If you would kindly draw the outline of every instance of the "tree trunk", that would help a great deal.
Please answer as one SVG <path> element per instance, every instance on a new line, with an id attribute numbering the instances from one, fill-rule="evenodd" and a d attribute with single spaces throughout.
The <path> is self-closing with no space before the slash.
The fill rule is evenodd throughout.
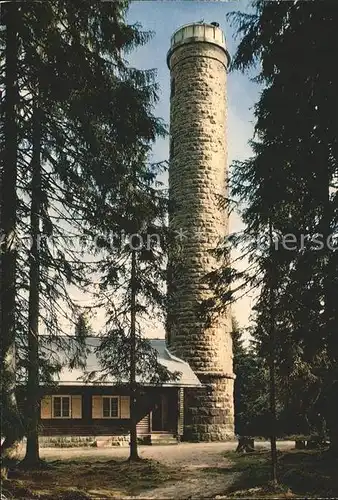
<path id="1" fill-rule="evenodd" d="M 19 446 L 22 439 L 18 439 L 13 435 L 8 433 L 4 441 L 1 446 L 1 480 L 7 479 L 8 473 L 8 469 L 11 464 L 19 459 Z"/>
<path id="2" fill-rule="evenodd" d="M 136 397 L 137 393 L 136 388 L 136 296 L 137 292 L 136 285 L 136 251 L 132 249 L 131 262 L 131 317 L 130 350 L 130 418 L 130 453 L 129 460 L 132 461 L 139 460 L 137 441 L 137 434 Z"/>
<path id="3" fill-rule="evenodd" d="M 17 197 L 16 189 L 17 177 L 17 130 L 16 107 L 19 100 L 17 85 L 17 66 L 18 38 L 16 28 L 18 9 L 14 3 L 8 3 L 1 8 L 6 8 L 5 15 L 6 34 L 5 43 L 5 62 L 6 66 L 5 79 L 4 124 L 4 162 L 2 166 L 1 199 L 2 246 L 1 259 L 1 272 L 2 276 L 1 291 L 1 391 L 2 421 L 2 432 L 6 439 L 7 444 L 3 443 L 3 453 L 1 459 L 2 477 L 6 476 L 7 466 L 6 464 L 11 457 L 13 446 L 23 435 L 23 428 L 17 405 L 15 390 L 16 385 L 15 380 L 16 371 L 15 356 L 15 317 L 16 295 L 16 231 Z"/>
<path id="4" fill-rule="evenodd" d="M 270 329 L 269 334 L 270 342 L 269 378 L 269 388 L 271 423 L 271 435 L 270 439 L 271 447 L 271 477 L 272 483 L 276 486 L 278 482 L 277 471 L 277 454 L 276 437 L 277 431 L 276 402 L 276 382 L 275 375 L 276 377 L 275 362 L 276 340 L 275 302 L 275 284 L 276 282 L 274 274 L 274 266 L 272 254 L 273 250 L 273 240 L 272 223 L 270 218 L 269 223 L 270 253 L 270 262 L 269 291 L 270 295 L 269 299 Z"/>
<path id="5" fill-rule="evenodd" d="M 28 371 L 27 394 L 27 409 L 28 425 L 26 455 L 23 463 L 27 466 L 32 467 L 38 466 L 40 462 L 39 453 L 38 428 L 39 420 L 38 414 L 39 402 L 39 361 L 38 357 L 39 301 L 40 265 L 39 237 L 40 233 L 41 199 L 41 111 L 39 108 L 38 94 L 35 98 L 33 110 L 33 138 L 32 143 L 33 149 L 31 166 L 32 164 L 31 212 L 30 216 L 31 240 L 32 243 L 30 255 L 29 288 L 28 342 Z"/>
<path id="6" fill-rule="evenodd" d="M 338 457 L 338 425 L 336 421 L 329 430 L 329 438 L 330 442 L 329 451 L 336 457 Z"/>
<path id="7" fill-rule="evenodd" d="M 276 433 L 276 395 L 275 368 L 275 364 L 273 359 L 270 366 L 270 404 L 271 420 L 272 430 L 270 439 L 271 447 L 271 477 L 272 481 L 276 486 L 278 481 L 277 472 L 277 456 Z"/>
<path id="8" fill-rule="evenodd" d="M 338 415 L 337 406 L 338 384 L 337 380 L 338 376 L 338 371 L 337 367 L 338 363 L 337 324 L 337 295 L 338 291 L 337 268 L 337 259 L 336 252 L 327 245 L 324 248 L 324 270 L 325 274 L 324 279 L 324 314 L 327 343 L 327 353 L 330 359 L 330 369 L 328 370 L 329 380 L 325 384 L 328 395 L 327 399 L 326 420 L 328 423 L 330 442 L 330 452 L 334 455 L 338 457 Z M 327 156 L 327 150 L 323 151 L 323 164 L 326 168 L 323 173 L 327 179 L 323 187 L 323 211 L 322 230 L 326 243 L 334 232 L 335 208 L 334 203 L 330 198 L 330 185 L 332 180 L 329 166 L 329 159 Z"/>
<path id="9" fill-rule="evenodd" d="M 330 389 L 330 392 L 328 400 L 327 417 L 328 431 L 329 439 L 330 443 L 329 448 L 330 453 L 335 457 L 338 457 L 338 412 L 334 403 L 337 397 L 338 383 L 333 383 Z"/>
<path id="10" fill-rule="evenodd" d="M 131 418 L 130 439 L 130 453 L 129 460 L 132 461 L 139 460 L 138 452 L 137 435 L 136 405 L 136 392 L 135 388 L 131 390 L 130 407 Z"/>

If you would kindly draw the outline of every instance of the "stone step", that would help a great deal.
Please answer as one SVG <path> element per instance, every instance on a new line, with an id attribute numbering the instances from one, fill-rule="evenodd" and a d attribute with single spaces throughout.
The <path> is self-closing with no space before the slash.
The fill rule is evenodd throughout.
<path id="1" fill-rule="evenodd" d="M 177 444 L 177 439 L 171 434 L 152 434 L 151 437 L 151 444 L 154 445 L 159 444 L 157 445 L 172 444 Z"/>

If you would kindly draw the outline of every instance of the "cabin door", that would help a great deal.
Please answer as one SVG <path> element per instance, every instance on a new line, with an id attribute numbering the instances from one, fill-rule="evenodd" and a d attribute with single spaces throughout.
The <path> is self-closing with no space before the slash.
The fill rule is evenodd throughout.
<path id="1" fill-rule="evenodd" d="M 158 398 L 152 412 L 152 430 L 156 432 L 161 431 L 169 431 L 168 418 L 168 400 L 167 395 L 163 394 Z"/>

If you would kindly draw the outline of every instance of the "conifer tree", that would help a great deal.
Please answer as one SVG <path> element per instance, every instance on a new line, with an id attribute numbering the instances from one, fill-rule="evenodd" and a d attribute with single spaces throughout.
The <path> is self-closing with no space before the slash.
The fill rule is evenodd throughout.
<path id="1" fill-rule="evenodd" d="M 145 329 L 149 329 L 152 318 L 160 316 L 163 312 L 165 304 L 164 282 L 165 278 L 165 220 L 168 202 L 156 182 L 158 167 L 149 165 L 147 160 L 149 145 L 137 150 L 130 171 L 130 178 L 124 181 L 128 187 L 126 197 L 119 201 L 119 223 L 113 226 L 112 220 L 106 228 L 102 227 L 102 237 L 101 244 L 106 256 L 99 264 L 101 279 L 99 296 L 101 306 L 105 305 L 108 318 L 107 327 L 98 352 L 103 370 L 100 377 L 111 376 L 119 382 L 129 381 L 127 385 L 130 393 L 130 460 L 138 460 L 137 443 L 137 404 L 140 400 L 140 385 L 144 383 L 159 384 L 176 377 L 176 373 L 172 374 L 158 362 L 157 354 L 145 337 Z M 114 227 L 123 233 L 116 233 L 112 241 L 110 231 Z"/>
<path id="2" fill-rule="evenodd" d="M 235 166 L 234 194 L 247 203 L 244 213 L 246 241 L 256 241 L 264 235 L 269 237 L 268 222 L 273 213 L 274 246 L 279 250 L 274 252 L 273 265 L 277 277 L 274 300 L 274 310 L 277 333 L 275 348 L 281 376 L 285 371 L 292 349 L 297 351 L 294 361 L 301 361 L 315 378 L 322 380 L 326 395 L 336 393 L 336 367 L 338 338 L 336 334 L 337 310 L 332 298 L 337 293 L 336 246 L 334 240 L 328 248 L 327 241 L 336 230 L 337 195 L 335 190 L 337 175 L 337 145 L 336 130 L 338 101 L 334 89 L 336 85 L 334 73 L 328 55 L 337 41 L 335 31 L 337 12 L 331 2 L 313 3 L 264 2 L 254 1 L 255 14 L 233 14 L 233 19 L 242 38 L 232 67 L 245 71 L 253 68 L 260 61 L 261 66 L 257 80 L 263 84 L 263 91 L 255 109 L 256 122 L 255 139 L 252 143 L 254 156 L 245 162 L 237 162 Z M 335 407 L 327 405 L 326 410 L 332 451 L 337 449 L 337 419 Z M 251 254 L 265 285 L 268 279 L 266 260 L 262 259 L 262 253 Z M 261 309 L 259 315 L 262 328 L 267 317 L 266 310 Z M 263 299 L 260 306 L 266 308 L 267 302 Z M 291 371 L 298 372 L 295 363 Z M 293 242 L 290 246 L 290 234 Z"/>
<path id="3" fill-rule="evenodd" d="M 1 235 L 2 239 L 1 252 L 1 356 L 1 397 L 2 431 L 7 438 L 1 447 L 1 476 L 5 477 L 7 473 L 6 460 L 12 457 L 18 437 L 22 437 L 23 429 L 17 405 L 15 391 L 15 302 L 16 292 L 15 288 L 16 258 L 17 198 L 16 194 L 18 130 L 17 125 L 17 108 L 19 97 L 17 83 L 18 64 L 17 62 L 18 40 L 16 22 L 16 6 L 8 3 L 5 14 L 5 84 L 6 92 L 3 100 L 2 109 L 4 118 L 3 131 L 3 162 L 1 166 Z"/>
<path id="4" fill-rule="evenodd" d="M 29 337 L 29 363 L 23 358 L 23 366 L 28 367 L 30 392 L 37 392 L 38 359 L 36 336 L 39 321 L 43 321 L 50 334 L 57 336 L 60 330 L 60 316 L 68 317 L 77 310 L 68 293 L 68 285 L 84 283 L 84 265 L 79 262 L 80 251 L 70 244 L 70 238 L 80 238 L 86 229 L 86 235 L 94 235 L 97 222 L 97 214 L 107 216 L 105 199 L 108 192 L 112 198 L 123 195 L 121 179 L 128 173 L 129 152 L 135 145 L 154 137 L 160 126 L 150 109 L 155 89 L 152 72 L 141 71 L 128 67 L 124 57 L 133 47 L 146 42 L 149 36 L 136 26 L 128 26 L 123 19 L 129 2 L 65 2 L 61 0 L 53 3 L 46 2 L 11 6 L 15 19 L 16 31 L 8 18 L 6 36 L 11 38 L 11 50 L 17 46 L 17 51 L 9 53 L 8 40 L 4 41 L 10 62 L 6 64 L 5 99 L 7 106 L 4 134 L 8 154 L 2 174 L 2 181 L 9 182 L 10 190 L 5 192 L 2 206 L 4 234 L 11 233 L 18 219 L 19 230 L 32 236 L 34 246 L 23 249 L 19 257 L 22 266 L 19 291 L 16 296 L 14 290 L 17 279 L 14 269 L 15 254 L 9 252 L 7 244 L 2 261 L 11 258 L 12 265 L 3 278 L 10 285 L 12 306 L 24 306 L 23 312 L 17 312 L 22 328 L 14 334 L 14 309 L 6 307 L 6 311 L 11 311 L 8 339 L 4 346 L 2 361 L 7 360 L 16 340 L 20 345 L 20 354 L 24 353 L 25 335 Z M 31 400 L 31 422 L 36 421 L 36 396 Z M 2 398 L 2 408 L 7 412 L 9 399 Z M 2 296 L 2 307 L 9 298 L 9 292 Z M 37 461 L 36 445 L 32 446 L 32 456 Z M 18 188 L 20 193 L 19 208 L 15 205 Z M 5 388 L 14 395 L 14 385 Z M 27 181 L 27 169 L 31 176 L 31 185 Z M 38 249 L 36 239 L 43 234 L 44 238 L 40 239 Z M 17 114 L 14 118 L 14 96 Z M 13 196 L 9 204 L 9 192 Z M 27 218 L 31 211 L 31 223 Z"/>
<path id="5" fill-rule="evenodd" d="M 235 422 L 235 431 L 238 436 L 266 436 L 269 427 L 268 416 L 268 406 L 269 406 L 266 389 L 267 385 L 268 373 L 263 359 L 260 355 L 252 339 L 248 339 L 248 345 L 244 346 L 243 331 L 239 326 L 236 318 L 232 315 L 232 328 L 233 348 L 235 381 L 234 390 Z"/>

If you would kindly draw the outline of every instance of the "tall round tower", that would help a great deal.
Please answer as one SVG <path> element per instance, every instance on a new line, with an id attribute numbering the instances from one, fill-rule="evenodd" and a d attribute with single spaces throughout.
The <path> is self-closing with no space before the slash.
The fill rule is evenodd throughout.
<path id="1" fill-rule="evenodd" d="M 228 213 L 220 207 L 220 196 L 225 197 L 227 189 L 227 136 L 226 132 L 227 110 L 226 82 L 229 59 L 223 32 L 216 24 L 199 24 L 193 23 L 180 28 L 173 34 L 167 60 L 171 76 L 170 123 L 170 153 L 169 186 L 170 209 L 169 226 L 176 240 L 170 249 L 168 271 L 168 298 L 167 341 L 171 350 L 188 362 L 203 384 L 203 389 L 186 389 L 185 404 L 184 438 L 188 440 L 207 441 L 226 440 L 234 436 L 233 397 L 233 369 L 230 313 L 216 319 L 207 325 L 199 313 L 201 300 L 211 296 L 211 291 L 203 279 L 211 271 L 217 268 L 217 262 L 210 251 L 217 246 L 218 240 L 228 234 Z"/>

